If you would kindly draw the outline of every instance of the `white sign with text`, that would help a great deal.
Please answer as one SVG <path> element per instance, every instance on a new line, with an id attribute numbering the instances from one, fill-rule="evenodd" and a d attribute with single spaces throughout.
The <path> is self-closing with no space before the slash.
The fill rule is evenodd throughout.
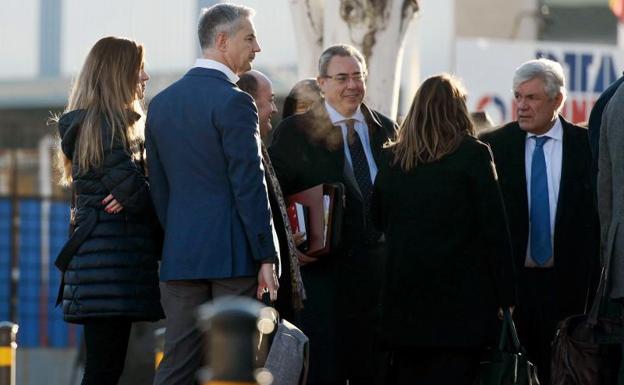
<path id="1" fill-rule="evenodd" d="M 468 106 L 470 111 L 486 111 L 496 125 L 511 121 L 516 119 L 512 89 L 512 80 L 515 69 L 524 62 L 536 58 L 543 57 L 555 60 L 562 64 L 566 78 L 567 98 L 562 113 L 568 120 L 578 123 L 587 121 L 594 102 L 607 87 L 621 75 L 624 62 L 624 52 L 613 46 L 604 45 L 527 41 L 476 39 L 458 39 L 456 48 L 456 73 L 462 80 L 468 92 Z"/>

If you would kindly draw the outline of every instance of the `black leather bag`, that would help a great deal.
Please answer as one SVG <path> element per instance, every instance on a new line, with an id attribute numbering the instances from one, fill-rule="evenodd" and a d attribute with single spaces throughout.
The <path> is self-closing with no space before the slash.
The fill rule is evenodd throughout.
<path id="1" fill-rule="evenodd" d="M 571 316 L 560 322 L 553 343 L 551 370 L 551 379 L 552 385 L 607 385 L 616 384 L 617 380 L 621 350 L 620 344 L 624 341 L 624 324 L 621 316 L 612 318 L 599 316 L 601 307 L 606 297 L 607 280 L 609 272 L 609 261 L 607 260 L 602 270 L 599 285 L 589 314 Z"/>
<path id="2" fill-rule="evenodd" d="M 509 309 L 505 309 L 502 329 L 498 348 L 488 352 L 485 359 L 481 361 L 479 380 L 478 385 L 539 385 L 537 374 L 537 368 L 527 358 L 524 348 L 521 346 L 513 320 Z"/>

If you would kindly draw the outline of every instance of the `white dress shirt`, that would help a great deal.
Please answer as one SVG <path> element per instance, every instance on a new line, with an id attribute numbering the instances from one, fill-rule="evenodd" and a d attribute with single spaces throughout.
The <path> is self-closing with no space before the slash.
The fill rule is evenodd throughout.
<path id="1" fill-rule="evenodd" d="M 351 119 L 355 120 L 354 128 L 358 135 L 362 144 L 369 168 L 372 183 L 373 184 L 378 170 L 371 150 L 368 126 L 365 121 L 365 118 L 359 106 L 352 117 L 344 117 L 325 101 L 325 106 L 331 121 L 334 126 L 339 125 L 342 130 L 345 157 L 351 167 L 352 167 L 352 161 L 350 151 L 348 145 L 346 120 Z"/>
<path id="2" fill-rule="evenodd" d="M 198 67 L 217 70 L 225 74 L 231 82 L 236 84 L 238 82 L 239 78 L 231 69 L 224 64 L 214 60 L 202 58 L 197 58 L 194 67 Z"/>
<path id="3" fill-rule="evenodd" d="M 550 214 L 551 241 L 551 245 L 554 249 L 554 239 L 555 223 L 559 191 L 560 187 L 562 164 L 563 138 L 563 129 L 561 121 L 558 117 L 552 128 L 542 136 L 548 136 L 550 139 L 544 143 L 543 148 L 546 164 L 546 173 L 547 177 Z M 527 133 L 525 145 L 525 165 L 528 207 L 530 216 L 531 198 L 531 168 L 533 152 L 536 146 L 535 139 L 531 139 L 535 134 Z M 531 248 L 529 235 L 525 263 L 525 267 L 550 267 L 554 266 L 554 255 L 542 266 L 538 266 L 532 258 L 530 252 Z M 529 222 L 529 234 L 531 225 Z"/>

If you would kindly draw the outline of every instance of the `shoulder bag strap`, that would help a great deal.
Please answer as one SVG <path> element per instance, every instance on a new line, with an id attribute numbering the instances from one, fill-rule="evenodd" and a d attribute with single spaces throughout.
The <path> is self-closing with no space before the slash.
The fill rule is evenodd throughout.
<path id="1" fill-rule="evenodd" d="M 613 253 L 613 241 L 609 238 L 606 250 L 603 251 L 603 259 L 604 263 L 602 267 L 600 279 L 588 318 L 587 322 L 591 325 L 596 325 L 600 313 L 600 309 L 603 302 L 607 295 L 608 280 L 610 272 L 612 255 Z M 613 233 L 617 234 L 618 223 L 612 232 Z"/>

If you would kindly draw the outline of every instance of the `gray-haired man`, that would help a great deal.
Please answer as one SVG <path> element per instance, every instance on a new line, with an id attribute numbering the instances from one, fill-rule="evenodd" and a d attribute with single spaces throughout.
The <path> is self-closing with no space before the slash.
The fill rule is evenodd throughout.
<path id="1" fill-rule="evenodd" d="M 275 300 L 278 286 L 274 268 L 278 258 L 277 239 L 273 227 L 261 157 L 257 110 L 252 98 L 236 86 L 238 74 L 249 70 L 256 53 L 260 51 L 252 21 L 253 9 L 231 4 L 217 4 L 203 12 L 197 28 L 203 55 L 186 75 L 156 96 L 151 102 L 147 121 L 146 142 L 152 195 L 158 216 L 166 232 L 161 266 L 162 302 L 167 318 L 164 357 L 156 374 L 155 385 L 192 384 L 202 361 L 202 337 L 196 326 L 195 309 L 202 303 L 224 295 L 260 295 L 267 290 Z"/>
<path id="2" fill-rule="evenodd" d="M 521 341 L 527 348 L 529 359 L 536 363 L 541 383 L 550 384 L 550 343 L 554 335 L 558 321 L 570 315 L 583 312 L 589 289 L 595 282 L 598 262 L 598 224 L 591 184 L 591 156 L 586 129 L 567 122 L 559 113 L 565 100 L 565 80 L 561 64 L 545 59 L 527 61 L 516 70 L 513 81 L 513 89 L 518 120 L 490 133 L 483 135 L 482 139 L 491 145 L 508 216 L 514 252 L 519 294 L 518 307 L 514 315 Z"/>

